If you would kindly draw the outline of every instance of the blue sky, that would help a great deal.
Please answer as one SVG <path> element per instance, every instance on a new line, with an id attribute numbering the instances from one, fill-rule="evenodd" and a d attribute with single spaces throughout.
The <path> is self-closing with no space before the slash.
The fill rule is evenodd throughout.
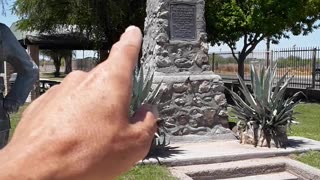
<path id="1" fill-rule="evenodd" d="M 272 44 L 271 49 L 278 48 L 289 48 L 294 46 L 295 45 L 298 47 L 312 47 L 316 46 L 320 47 L 320 29 L 316 30 L 307 36 L 290 36 L 290 39 L 282 39 L 278 45 L 273 45 Z M 7 0 L 8 4 L 6 7 L 6 16 L 4 16 L 0 14 L 0 21 L 10 27 L 12 23 L 18 20 L 17 16 L 11 14 L 11 10 L 10 9 L 12 5 L 13 1 L 14 0 Z M 228 47 L 224 45 L 220 46 L 218 46 L 210 47 L 210 52 L 229 51 Z M 266 48 L 266 42 L 262 42 L 257 46 L 256 50 L 265 50 Z M 241 40 L 236 46 L 241 47 L 242 45 Z M 316 22 L 320 24 L 320 21 Z"/>
<path id="2" fill-rule="evenodd" d="M 5 24 L 10 27 L 12 23 L 18 20 L 18 17 L 12 14 L 11 15 L 11 10 L 10 10 L 12 6 L 13 2 L 13 0 L 7 0 L 8 4 L 6 5 L 5 6 L 5 10 L 6 16 L 5 16 L 1 14 L 0 15 L 0 22 Z"/>

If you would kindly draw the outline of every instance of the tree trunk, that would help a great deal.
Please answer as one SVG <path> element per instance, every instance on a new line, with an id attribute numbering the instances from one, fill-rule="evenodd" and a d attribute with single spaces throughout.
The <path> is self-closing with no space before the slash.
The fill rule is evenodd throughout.
<path id="1" fill-rule="evenodd" d="M 65 57 L 65 74 L 70 74 L 68 73 L 72 72 L 72 55 L 70 56 Z"/>
<path id="2" fill-rule="evenodd" d="M 54 77 L 60 77 L 60 71 L 61 61 L 61 57 L 57 57 L 59 58 L 54 59 L 54 64 L 55 68 Z"/>
<path id="3" fill-rule="evenodd" d="M 241 78 L 244 79 L 244 72 L 245 68 L 244 70 L 244 64 L 245 58 L 241 58 L 241 57 L 240 55 L 238 62 L 238 73 Z"/>
<path id="4" fill-rule="evenodd" d="M 270 65 L 270 43 L 271 41 L 269 36 L 267 39 L 267 67 L 271 66 Z"/>
<path id="5" fill-rule="evenodd" d="M 99 63 L 101 63 L 105 61 L 108 57 L 109 55 L 109 51 L 107 50 L 100 50 L 99 53 Z"/>

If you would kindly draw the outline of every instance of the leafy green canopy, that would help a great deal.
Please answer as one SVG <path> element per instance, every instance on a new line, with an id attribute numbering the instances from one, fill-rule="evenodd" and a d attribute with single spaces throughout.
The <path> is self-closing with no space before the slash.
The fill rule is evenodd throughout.
<path id="1" fill-rule="evenodd" d="M 68 28 L 72 27 L 76 30 L 85 33 L 88 37 L 96 40 L 100 42 L 103 41 L 107 42 L 107 48 L 110 48 L 114 42 L 116 42 L 126 27 L 133 24 L 143 28 L 145 13 L 145 0 L 66 0 L 16 0 L 14 7 L 14 11 L 21 19 L 18 23 L 18 27 L 23 30 L 36 30 L 42 32 L 49 32 L 54 33 L 60 28 Z"/>
<path id="2" fill-rule="evenodd" d="M 1 11 L 0 12 L 2 12 L 2 15 L 5 15 L 5 5 L 7 4 L 6 0 L 0 0 Z"/>
<path id="3" fill-rule="evenodd" d="M 320 24 L 316 24 L 316 21 L 320 19 L 320 0 L 206 0 L 206 12 L 208 39 L 212 45 L 224 43 L 228 45 L 231 49 L 233 51 L 234 57 L 239 63 L 243 62 L 248 55 L 255 49 L 258 43 L 269 37 L 272 43 L 277 43 L 282 38 L 289 38 L 288 34 L 291 32 L 295 35 L 301 34 L 306 35 L 315 29 L 320 27 Z M 240 39 L 243 36 L 243 47 L 238 56 L 235 54 L 236 44 Z"/>

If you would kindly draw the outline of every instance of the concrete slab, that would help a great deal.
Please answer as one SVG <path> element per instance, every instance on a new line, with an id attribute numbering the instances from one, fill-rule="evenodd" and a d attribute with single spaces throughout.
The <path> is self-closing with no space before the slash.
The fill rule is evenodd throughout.
<path id="1" fill-rule="evenodd" d="M 156 164 L 160 162 L 162 164 L 169 166 L 180 166 L 200 164 L 208 164 L 226 162 L 235 161 L 258 158 L 264 158 L 281 156 L 285 156 L 296 153 L 303 153 L 311 150 L 316 151 L 320 151 L 320 142 L 304 138 L 298 137 L 289 137 L 290 146 L 286 149 L 282 149 L 262 147 L 258 147 L 256 148 L 251 145 L 242 145 L 238 143 L 240 142 L 234 140 L 230 141 L 200 142 L 202 143 L 180 143 L 171 144 L 170 146 L 175 148 L 168 152 L 166 152 L 158 158 L 150 158 L 143 161 L 142 163 L 152 163 Z"/>
<path id="2" fill-rule="evenodd" d="M 180 180 L 189 180 L 188 178 L 197 180 L 222 179 L 238 180 L 243 179 L 265 179 L 280 180 L 297 179 L 310 180 L 308 179 L 316 180 L 320 180 L 320 170 L 296 161 L 289 158 L 283 157 L 276 157 L 274 158 L 270 158 L 250 159 L 246 160 L 229 162 L 209 164 L 195 165 L 185 166 L 171 167 L 170 170 L 172 174 Z"/>
<path id="3" fill-rule="evenodd" d="M 198 165 L 180 166 L 172 167 L 169 169 L 173 172 L 179 172 L 184 173 L 190 176 L 210 176 L 216 179 L 228 178 L 248 176 L 278 172 L 284 172 L 286 169 L 286 163 L 284 162 L 284 158 L 264 158 L 260 159 L 252 159 L 240 161 L 225 162 L 221 163 L 205 164 Z"/>
<path id="4" fill-rule="evenodd" d="M 256 179 L 263 180 L 298 180 L 298 177 L 290 173 L 286 172 L 281 172 L 279 173 L 275 173 L 260 175 L 249 176 L 236 178 L 232 178 L 224 179 L 225 180 L 258 180 Z M 218 179 L 216 180 L 221 180 L 219 179 Z"/>

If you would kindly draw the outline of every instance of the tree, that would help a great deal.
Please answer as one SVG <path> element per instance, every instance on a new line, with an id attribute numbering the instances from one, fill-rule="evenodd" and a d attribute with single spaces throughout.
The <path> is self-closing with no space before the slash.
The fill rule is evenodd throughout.
<path id="1" fill-rule="evenodd" d="M 101 49 L 110 50 L 112 45 L 117 41 L 126 27 L 133 24 L 143 28 L 145 15 L 146 0 L 72 0 L 74 1 L 66 0 L 16 0 L 14 7 L 14 11 L 21 19 L 18 23 L 18 27 L 23 30 L 35 30 L 41 33 L 44 32 L 55 33 L 58 29 L 65 28 L 72 28 L 73 31 L 84 33 L 87 38 L 95 40 L 96 50 Z M 102 41 L 106 45 L 103 47 Z"/>
<path id="2" fill-rule="evenodd" d="M 232 53 L 238 64 L 238 72 L 241 77 L 244 77 L 244 62 L 246 58 L 256 47 L 263 39 L 269 39 L 274 44 L 278 43 L 281 38 L 289 38 L 289 33 L 291 32 L 295 35 L 306 35 L 316 29 L 320 26 L 315 24 L 318 19 L 320 19 L 320 0 L 247 0 L 206 0 L 206 14 L 208 38 L 212 45 L 224 43 L 230 47 Z M 238 55 L 235 51 L 236 49 L 236 43 L 243 37 L 243 46 Z"/>
<path id="3" fill-rule="evenodd" d="M 65 72 L 63 73 L 68 74 L 72 72 L 72 57 L 75 56 L 75 52 L 71 51 L 65 58 L 64 56 L 65 62 Z"/>
<path id="4" fill-rule="evenodd" d="M 6 0 L 0 0 L 1 10 L 3 15 L 5 15 L 5 5 L 7 4 Z"/>
<path id="5" fill-rule="evenodd" d="M 65 60 L 66 71 L 64 72 L 67 74 L 71 72 L 72 70 L 71 64 L 72 62 L 72 56 L 75 54 L 70 50 L 42 50 L 41 53 L 42 54 L 52 59 L 54 63 L 55 69 L 54 75 L 55 77 L 59 77 L 60 75 L 60 69 L 62 61 L 62 58 L 66 59 Z"/>

